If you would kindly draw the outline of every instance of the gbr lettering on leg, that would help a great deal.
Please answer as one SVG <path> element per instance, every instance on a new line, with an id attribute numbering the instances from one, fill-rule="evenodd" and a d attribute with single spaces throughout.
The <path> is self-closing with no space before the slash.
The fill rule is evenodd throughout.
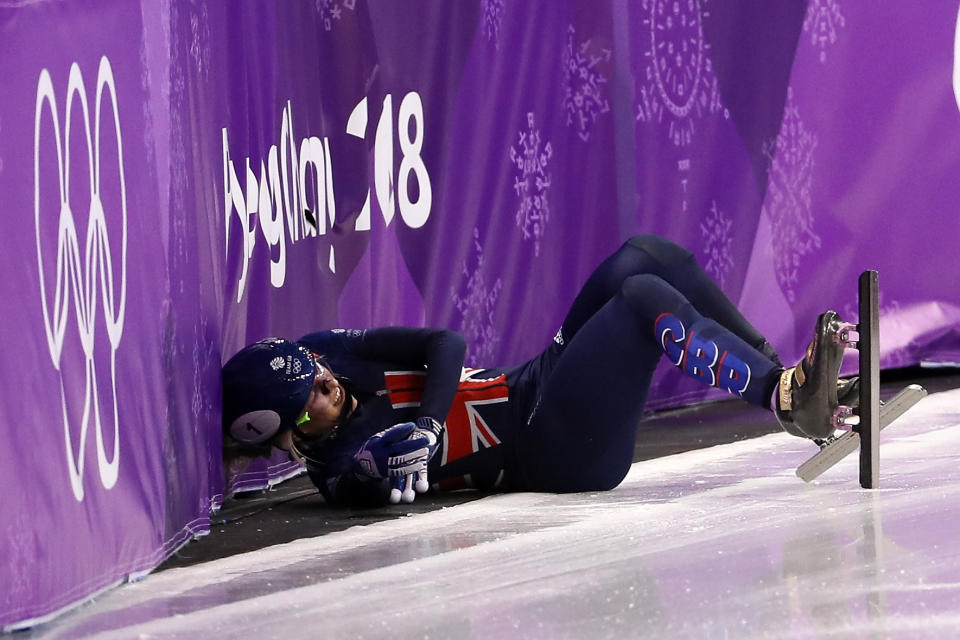
<path id="1" fill-rule="evenodd" d="M 749 385 L 751 377 L 750 366 L 726 350 L 722 350 L 712 341 L 701 337 L 694 332 L 688 332 L 682 321 L 673 314 L 665 313 L 659 316 L 655 323 L 655 331 L 662 349 L 670 361 L 690 376 L 699 379 L 705 384 L 723 389 L 740 397 Z"/>

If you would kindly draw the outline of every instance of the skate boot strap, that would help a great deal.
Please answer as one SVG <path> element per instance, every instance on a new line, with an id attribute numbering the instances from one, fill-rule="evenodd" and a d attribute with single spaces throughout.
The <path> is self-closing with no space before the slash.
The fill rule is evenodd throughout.
<path id="1" fill-rule="evenodd" d="M 792 393 L 793 387 L 792 382 L 795 378 L 798 389 L 805 383 L 806 377 L 801 365 L 784 370 L 780 376 L 780 382 L 778 386 L 779 400 L 779 408 L 784 411 L 790 411 L 792 408 Z"/>

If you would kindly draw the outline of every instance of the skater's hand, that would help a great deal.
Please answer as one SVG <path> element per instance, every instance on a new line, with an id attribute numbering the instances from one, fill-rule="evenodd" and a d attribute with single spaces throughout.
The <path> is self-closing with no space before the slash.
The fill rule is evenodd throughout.
<path id="1" fill-rule="evenodd" d="M 396 425 L 371 436 L 357 452 L 354 456 L 357 473 L 373 479 L 389 478 L 390 487 L 390 503 L 413 502 L 415 495 L 415 488 L 421 476 L 426 482 L 426 469 L 429 452 L 429 446 L 427 437 L 411 437 L 416 429 L 415 423 L 409 422 Z"/>
<path id="2" fill-rule="evenodd" d="M 426 438 L 428 450 L 427 457 L 427 462 L 431 461 L 435 454 L 439 441 L 440 436 L 443 431 L 443 426 L 436 420 L 427 416 L 416 419 L 416 428 L 409 438 Z M 425 493 L 429 488 L 429 484 L 427 476 L 427 470 L 425 467 L 422 472 L 417 472 L 414 486 L 417 493 Z"/>

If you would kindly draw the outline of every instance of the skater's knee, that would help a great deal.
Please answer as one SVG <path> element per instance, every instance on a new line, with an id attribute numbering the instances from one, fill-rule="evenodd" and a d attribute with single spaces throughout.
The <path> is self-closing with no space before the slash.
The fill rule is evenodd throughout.
<path id="1" fill-rule="evenodd" d="M 662 278 L 658 275 L 652 274 L 637 274 L 624 279 L 621 285 L 620 294 L 630 306 L 638 305 L 642 308 L 653 307 L 652 303 L 673 294 L 672 287 Z"/>
<path id="2" fill-rule="evenodd" d="M 626 279 L 621 285 L 620 297 L 641 331 L 650 331 L 652 335 L 655 322 L 662 313 L 667 312 L 674 314 L 682 313 L 686 315 L 692 307 L 689 301 L 668 282 L 659 276 L 648 274 L 640 274 Z"/>
<path id="3" fill-rule="evenodd" d="M 628 240 L 627 244 L 641 250 L 662 266 L 668 268 L 682 265 L 694 259 L 694 255 L 690 251 L 663 237 L 651 234 L 633 236 Z"/>

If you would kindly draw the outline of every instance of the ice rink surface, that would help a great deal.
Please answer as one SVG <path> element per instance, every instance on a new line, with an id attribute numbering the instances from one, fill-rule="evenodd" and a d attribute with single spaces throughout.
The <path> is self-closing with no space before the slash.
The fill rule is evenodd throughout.
<path id="1" fill-rule="evenodd" d="M 311 538 L 185 568 L 170 569 L 106 593 L 95 602 L 19 637 L 188 638 L 202 637 L 447 638 L 887 638 L 957 638 L 960 618 L 960 485 L 960 389 L 930 395 L 881 434 L 881 489 L 860 489 L 856 452 L 808 486 L 795 476 L 795 468 L 817 450 L 811 443 L 780 433 L 634 464 L 624 483 L 613 492 L 563 495 L 507 494 Z"/>

